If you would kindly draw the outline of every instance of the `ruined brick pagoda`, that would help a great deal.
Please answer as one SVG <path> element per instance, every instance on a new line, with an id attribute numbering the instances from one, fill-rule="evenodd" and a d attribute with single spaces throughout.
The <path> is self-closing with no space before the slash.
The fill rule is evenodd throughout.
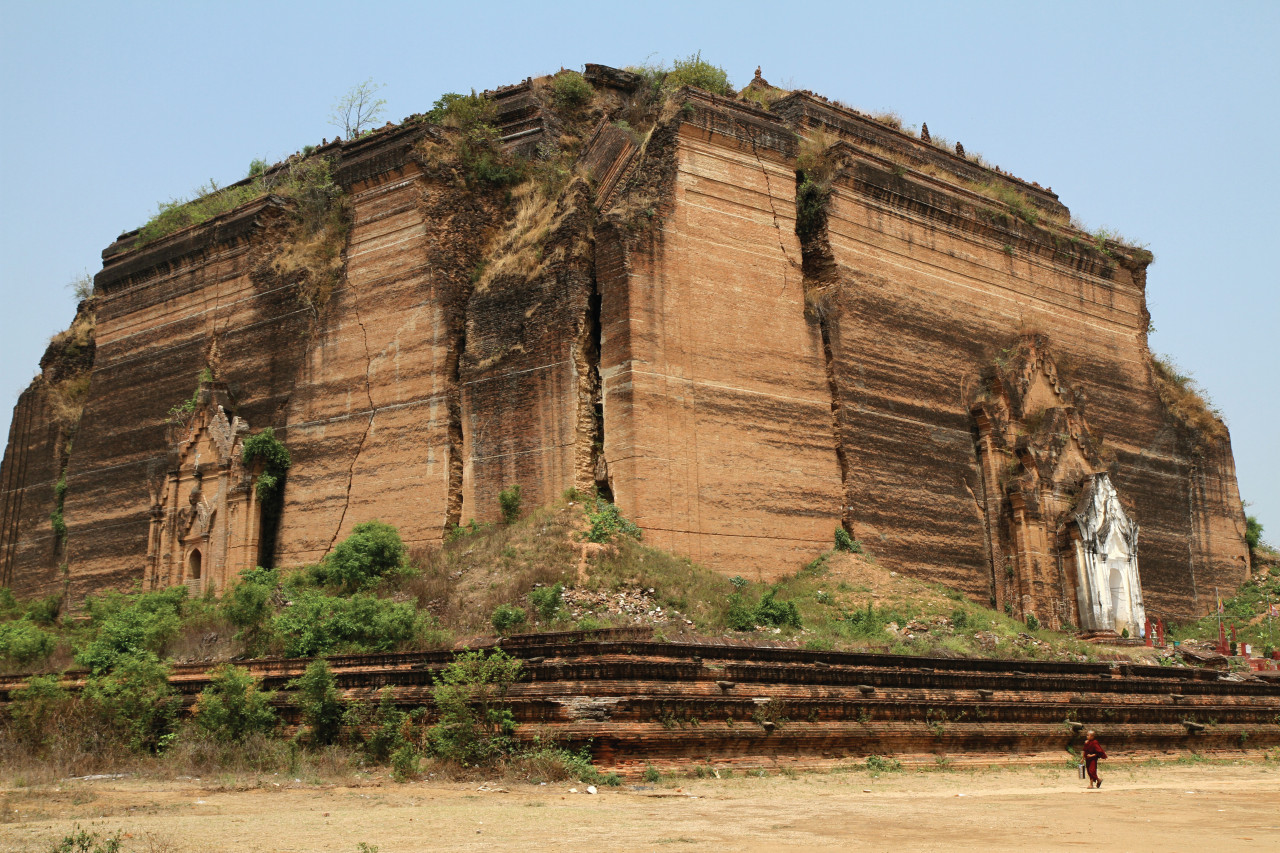
<path id="1" fill-rule="evenodd" d="M 497 492 L 518 482 L 531 506 L 571 488 L 601 490 L 643 529 L 646 540 L 728 573 L 777 578 L 826 550 L 840 525 L 888 564 L 1047 623 L 1103 632 L 1137 629 L 1147 613 L 1176 617 L 1206 612 L 1213 588 L 1234 589 L 1251 571 L 1229 438 L 1193 428 L 1166 405 L 1147 343 L 1146 252 L 1077 232 L 1056 194 L 810 93 L 774 91 L 759 77 L 747 88 L 775 93 L 767 103 L 684 88 L 641 110 L 649 91 L 639 75 L 589 64 L 592 103 L 572 115 L 557 106 L 545 78 L 489 93 L 502 147 L 534 161 L 551 149 L 573 151 L 573 178 L 557 189 L 544 229 L 521 233 L 517 193 L 479 188 L 439 155 L 454 131 L 420 117 L 308 153 L 329 161 L 348 217 L 337 278 L 330 288 L 284 263 L 295 201 L 268 193 L 219 216 L 143 244 L 135 230 L 110 245 L 79 321 L 93 332 L 88 351 L 54 344 L 16 408 L 0 478 L 0 581 L 24 596 L 67 590 L 73 607 L 88 593 L 142 583 L 219 590 L 244 567 L 317 561 L 356 524 L 374 517 L 396 525 L 411 547 L 439 542 L 452 524 L 498 517 Z M 279 511 L 266 524 L 253 487 L 262 470 L 241 460 L 239 442 L 270 426 L 293 456 Z M 87 382 L 80 410 L 68 415 L 58 396 L 69 381 Z"/>

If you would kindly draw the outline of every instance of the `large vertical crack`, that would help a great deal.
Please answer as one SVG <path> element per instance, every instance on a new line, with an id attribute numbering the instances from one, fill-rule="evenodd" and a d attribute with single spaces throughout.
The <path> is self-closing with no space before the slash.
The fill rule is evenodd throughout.
<path id="1" fill-rule="evenodd" d="M 841 526 L 852 535 L 852 515 L 853 499 L 849 460 L 844 441 L 846 417 L 836 355 L 836 321 L 839 309 L 836 300 L 840 286 L 839 274 L 830 245 L 827 224 L 830 189 L 830 164 L 825 164 L 824 177 L 819 181 L 802 169 L 796 170 L 796 233 L 800 243 L 802 257 L 801 264 L 806 316 L 819 327 L 825 370 L 830 400 L 832 437 L 842 485 Z"/>
<path id="2" fill-rule="evenodd" d="M 349 467 L 343 510 L 326 551 L 331 551 L 342 529 L 350 504 L 355 469 L 375 418 L 376 410 L 371 392 L 371 380 L 372 358 L 369 350 L 367 330 L 361 319 L 356 299 L 352 299 L 352 312 L 361 330 L 366 361 L 365 386 L 369 412 L 367 421 Z"/>
<path id="3" fill-rule="evenodd" d="M 468 287 L 458 318 L 454 320 L 450 344 L 446 359 L 446 374 L 449 378 L 449 389 L 447 409 L 448 468 L 447 475 L 446 508 L 444 526 L 445 532 L 460 525 L 463 505 L 463 486 L 465 470 L 463 456 L 464 440 L 462 402 L 461 359 L 466 349 L 466 307 L 471 292 Z"/>
<path id="4" fill-rule="evenodd" d="M 596 277 L 593 257 L 590 272 L 590 287 L 585 312 L 579 330 L 579 337 L 573 348 L 573 354 L 578 385 L 577 440 L 575 475 L 575 487 L 582 491 L 594 491 L 609 502 L 613 500 L 608 467 L 604 455 L 604 432 L 603 385 L 601 373 L 602 331 L 601 313 L 602 297 Z"/>
<path id="5" fill-rule="evenodd" d="M 766 185 L 766 197 L 770 207 L 774 228 L 777 233 L 780 250 L 790 266 L 795 269 L 798 265 L 788 251 L 783 237 L 777 210 L 774 201 L 770 176 L 768 170 L 758 152 L 755 136 L 753 134 L 750 138 L 752 153 L 761 169 Z M 784 273 L 783 285 L 784 291 L 787 281 Z"/>

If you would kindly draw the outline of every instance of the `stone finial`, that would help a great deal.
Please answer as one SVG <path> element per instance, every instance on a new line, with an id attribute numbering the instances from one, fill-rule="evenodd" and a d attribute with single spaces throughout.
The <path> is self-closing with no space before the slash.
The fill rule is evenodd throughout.
<path id="1" fill-rule="evenodd" d="M 927 142 L 931 141 L 931 137 L 928 128 L 927 123 L 922 123 L 921 131 L 920 136 L 921 140 Z"/>
<path id="2" fill-rule="evenodd" d="M 755 70 L 754 77 L 756 79 L 761 79 L 762 75 L 762 70 L 759 64 Z"/>
<path id="3" fill-rule="evenodd" d="M 965 156 L 965 150 L 961 142 L 957 141 L 955 147 L 955 152 L 957 155 L 962 157 Z"/>

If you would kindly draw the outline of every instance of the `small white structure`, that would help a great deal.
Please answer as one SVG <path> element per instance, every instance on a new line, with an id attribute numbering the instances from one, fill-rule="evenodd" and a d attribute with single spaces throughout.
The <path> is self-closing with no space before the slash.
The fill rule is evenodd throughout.
<path id="1" fill-rule="evenodd" d="M 1077 582 L 1076 589 L 1081 628 L 1085 631 L 1113 631 L 1120 633 L 1127 629 L 1131 637 L 1141 636 L 1145 620 L 1138 566 L 1137 542 L 1139 526 L 1129 519 L 1107 474 L 1099 473 L 1086 480 L 1084 492 L 1072 513 Z"/>

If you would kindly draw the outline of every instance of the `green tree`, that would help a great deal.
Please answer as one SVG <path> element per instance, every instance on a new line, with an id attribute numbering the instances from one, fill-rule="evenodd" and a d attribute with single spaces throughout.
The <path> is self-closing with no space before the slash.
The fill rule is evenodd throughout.
<path id="1" fill-rule="evenodd" d="M 336 546 L 311 573 L 321 583 L 340 586 L 346 593 L 373 586 L 385 575 L 405 568 L 407 557 L 406 549 L 396 528 L 377 520 L 373 520 L 355 525 L 351 535 Z"/>
<path id="2" fill-rule="evenodd" d="M 341 732 L 345 708 L 337 690 L 336 679 L 326 660 L 318 659 L 308 665 L 303 675 L 287 683 L 286 688 L 296 691 L 295 702 L 299 709 L 303 724 L 307 727 L 306 738 L 312 745 L 322 745 L 334 743 Z"/>
<path id="3" fill-rule="evenodd" d="M 113 669 L 121 659 L 158 653 L 167 641 L 177 634 L 181 624 L 181 614 L 188 595 L 186 588 L 180 586 L 154 592 L 124 594 L 113 592 L 88 599 L 87 605 L 94 634 L 75 656 L 76 662 L 97 674 Z"/>
<path id="4" fill-rule="evenodd" d="M 508 525 L 513 524 L 519 519 L 521 510 L 521 487 L 517 482 L 499 492 L 499 501 L 501 513 L 504 523 Z"/>
<path id="5" fill-rule="evenodd" d="M 510 688 L 520 677 L 521 662 L 496 649 L 487 655 L 483 650 L 459 654 L 442 672 L 433 690 L 433 699 L 439 719 L 427 733 L 434 752 L 441 758 L 470 766 L 484 765 L 510 752 L 514 744 L 512 736 L 516 727 L 515 719 L 505 698 Z"/>
<path id="6" fill-rule="evenodd" d="M 348 598 L 307 591 L 295 595 L 291 606 L 280 612 L 272 622 L 272 631 L 277 641 L 282 642 L 284 655 L 291 657 L 310 657 L 342 651 L 361 652 L 386 651 L 419 635 L 425 626 L 424 618 L 416 609 L 413 602 L 398 603 L 366 594 L 356 594 Z"/>
<path id="7" fill-rule="evenodd" d="M 201 692 L 195 709 L 195 721 L 198 727 L 217 740 L 237 743 L 253 733 L 269 733 L 277 724 L 276 713 L 271 703 L 275 693 L 259 690 L 259 681 L 245 668 L 224 664 L 213 671 L 210 685 Z"/>
<path id="8" fill-rule="evenodd" d="M 1246 520 L 1245 542 L 1251 551 L 1256 551 L 1260 543 L 1263 530 L 1263 525 L 1255 516 L 1249 515 Z"/>
<path id="9" fill-rule="evenodd" d="M 220 606 L 225 618 L 239 629 L 237 637 L 251 651 L 258 650 L 269 634 L 270 618 L 273 610 L 272 599 L 280 582 L 277 570 L 260 568 L 241 570 L 239 581 L 224 594 Z"/>
<path id="10" fill-rule="evenodd" d="M 43 630 L 27 619 L 22 619 L 0 623 L 0 659 L 21 666 L 25 666 L 36 660 L 47 657 L 53 652 L 56 642 L 54 636 Z"/>
<path id="11" fill-rule="evenodd" d="M 82 695 L 91 710 L 104 725 L 114 730 L 136 751 L 159 751 L 174 730 L 181 701 L 173 687 L 168 683 L 168 668 L 147 651 L 139 654 L 120 656 L 109 673 L 92 675 L 86 680 Z"/>

